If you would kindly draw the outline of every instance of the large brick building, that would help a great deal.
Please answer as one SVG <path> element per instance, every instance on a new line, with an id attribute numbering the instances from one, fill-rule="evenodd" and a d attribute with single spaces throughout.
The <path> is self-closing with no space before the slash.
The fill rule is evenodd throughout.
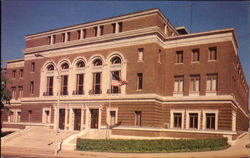
<path id="1" fill-rule="evenodd" d="M 237 50 L 238 46 L 235 32 L 233 28 L 189 34 L 185 27 L 174 27 L 158 8 L 144 11 L 77 25 L 57 29 L 25 36 L 27 46 L 23 51 L 24 55 L 23 59 L 8 61 L 6 68 L 6 74 L 9 80 L 8 87 L 12 94 L 11 105 L 6 104 L 7 110 L 3 112 L 3 128 L 22 128 L 34 125 L 44 125 L 58 127 L 62 130 L 75 130 L 94 129 L 99 130 L 105 128 L 109 125 L 115 125 L 111 134 L 120 135 L 156 136 L 176 137 L 194 137 L 201 136 L 205 137 L 224 136 L 235 138 L 241 133 L 248 130 L 248 98 L 249 90 L 239 58 Z M 119 75 L 121 79 L 128 81 L 126 85 L 119 87 L 111 87 L 111 73 Z"/>

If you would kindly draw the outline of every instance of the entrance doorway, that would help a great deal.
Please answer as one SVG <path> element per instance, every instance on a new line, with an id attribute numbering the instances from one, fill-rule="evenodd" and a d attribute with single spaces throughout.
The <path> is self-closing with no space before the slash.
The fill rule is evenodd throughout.
<path id="1" fill-rule="evenodd" d="M 59 112 L 59 129 L 64 130 L 65 126 L 65 109 L 60 109 Z"/>
<path id="2" fill-rule="evenodd" d="M 91 128 L 98 128 L 99 113 L 99 110 L 97 109 L 90 109 L 91 117 Z"/>
<path id="3" fill-rule="evenodd" d="M 74 130 L 80 130 L 81 126 L 81 109 L 74 109 Z"/>

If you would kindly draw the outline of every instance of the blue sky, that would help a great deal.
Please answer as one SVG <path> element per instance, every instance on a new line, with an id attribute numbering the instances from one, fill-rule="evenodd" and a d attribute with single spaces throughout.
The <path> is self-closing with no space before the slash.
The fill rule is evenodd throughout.
<path id="1" fill-rule="evenodd" d="M 177 2 L 179 1 L 97 1 L 40 1 L 2 0 L 2 35 L 1 46 L 2 65 L 4 60 L 14 59 L 23 57 L 22 51 L 25 45 L 25 35 L 77 24 L 88 22 L 110 17 L 153 8 L 159 8 L 171 22 L 175 26 L 185 26 L 192 33 L 228 28 L 235 28 L 239 46 L 238 50 L 240 57 L 248 83 L 250 83 L 250 2 L 244 1 L 233 2 L 229 1 L 216 2 L 208 1 L 193 2 L 187 1 Z M 191 13 L 191 9 L 192 7 L 192 26 L 190 29 Z"/>

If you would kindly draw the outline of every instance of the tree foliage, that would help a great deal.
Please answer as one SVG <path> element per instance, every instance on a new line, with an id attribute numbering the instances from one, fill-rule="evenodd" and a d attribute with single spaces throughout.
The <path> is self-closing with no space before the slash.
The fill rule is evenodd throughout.
<path id="1" fill-rule="evenodd" d="M 8 80 L 5 75 L 5 74 L 1 68 L 1 110 L 4 106 L 4 102 L 9 103 L 11 98 L 11 94 L 9 90 L 7 89 L 6 85 L 8 81 Z"/>

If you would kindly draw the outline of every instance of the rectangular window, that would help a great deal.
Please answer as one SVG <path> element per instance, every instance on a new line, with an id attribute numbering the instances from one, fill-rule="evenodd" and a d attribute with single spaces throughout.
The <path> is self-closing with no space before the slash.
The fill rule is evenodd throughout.
<path id="1" fill-rule="evenodd" d="M 101 73 L 99 72 L 97 73 L 93 73 L 93 94 L 101 94 Z"/>
<path id="2" fill-rule="evenodd" d="M 143 61 L 144 59 L 144 49 L 143 48 L 139 48 L 138 51 L 138 61 Z"/>
<path id="3" fill-rule="evenodd" d="M 67 32 L 67 41 L 70 41 L 71 37 L 71 33 L 69 32 Z"/>
<path id="4" fill-rule="evenodd" d="M 213 113 L 206 113 L 206 128 L 209 129 L 215 129 L 215 114 Z"/>
<path id="5" fill-rule="evenodd" d="M 120 93 L 120 87 L 114 86 L 113 87 L 111 83 L 111 93 Z M 111 72 L 111 77 L 112 79 L 112 74 L 118 77 L 120 77 L 120 71 L 115 71 Z M 111 82 L 112 82 L 112 81 L 111 80 Z"/>
<path id="6" fill-rule="evenodd" d="M 140 111 L 135 111 L 135 126 L 141 126 L 141 121 L 142 123 L 141 119 L 142 121 L 142 112 Z"/>
<path id="7" fill-rule="evenodd" d="M 65 32 L 64 34 L 63 32 L 61 41 L 64 42 L 65 42 Z"/>
<path id="8" fill-rule="evenodd" d="M 56 42 L 56 36 L 54 34 L 52 37 L 53 41 L 52 39 L 52 44 L 55 44 Z"/>
<path id="9" fill-rule="evenodd" d="M 48 36 L 48 43 L 49 45 L 52 44 L 51 40 L 51 36 Z"/>
<path id="10" fill-rule="evenodd" d="M 184 90 L 183 86 L 184 88 L 184 76 L 175 76 L 174 88 L 174 92 L 183 92 Z"/>
<path id="11" fill-rule="evenodd" d="M 31 71 L 34 72 L 35 72 L 35 63 L 33 61 L 31 64 Z"/>
<path id="12" fill-rule="evenodd" d="M 67 75 L 63 75 L 62 77 L 61 75 L 61 95 L 68 95 L 68 76 Z"/>
<path id="13" fill-rule="evenodd" d="M 142 90 L 143 88 L 143 73 L 138 73 L 137 76 L 137 90 Z"/>
<path id="14" fill-rule="evenodd" d="M 189 128 L 193 128 L 198 129 L 198 114 L 196 113 L 189 113 Z"/>
<path id="15" fill-rule="evenodd" d="M 11 90 L 11 98 L 14 99 L 16 98 L 16 87 L 12 87 Z"/>
<path id="16" fill-rule="evenodd" d="M 104 35 L 104 26 L 102 26 L 104 25 L 100 26 L 100 35 Z"/>
<path id="17" fill-rule="evenodd" d="M 12 73 L 12 77 L 15 78 L 16 78 L 16 70 L 13 70 Z"/>
<path id="18" fill-rule="evenodd" d="M 28 110 L 28 122 L 32 122 L 32 110 Z"/>
<path id="19" fill-rule="evenodd" d="M 116 23 L 113 23 L 112 26 L 112 33 L 116 33 Z"/>
<path id="20" fill-rule="evenodd" d="M 86 29 L 83 29 L 83 38 L 86 38 L 87 37 L 87 33 Z"/>
<path id="21" fill-rule="evenodd" d="M 49 96 L 53 96 L 53 77 L 47 77 L 47 95 Z"/>
<path id="22" fill-rule="evenodd" d="M 77 74 L 76 89 L 75 94 L 79 95 L 83 95 L 84 93 L 84 74 Z"/>
<path id="23" fill-rule="evenodd" d="M 96 27 L 94 27 L 94 36 L 96 37 L 98 34 L 98 28 Z"/>
<path id="24" fill-rule="evenodd" d="M 211 47 L 209 48 L 208 59 L 211 60 L 216 60 L 217 58 L 217 48 L 215 47 Z"/>
<path id="25" fill-rule="evenodd" d="M 34 94 L 34 81 L 31 81 L 30 84 L 30 93 L 33 94 Z"/>
<path id="26" fill-rule="evenodd" d="M 191 75 L 190 78 L 190 86 L 189 87 L 190 91 L 196 91 L 196 92 L 200 90 L 200 75 Z"/>
<path id="27" fill-rule="evenodd" d="M 14 122 L 15 118 L 14 116 L 14 112 L 13 111 L 9 111 L 9 115 L 8 113 L 9 117 L 9 122 Z"/>
<path id="28" fill-rule="evenodd" d="M 183 51 L 177 51 L 176 54 L 176 63 L 183 63 Z"/>
<path id="29" fill-rule="evenodd" d="M 119 32 L 122 32 L 123 30 L 123 23 L 121 22 L 118 23 L 119 29 L 118 33 Z"/>
<path id="30" fill-rule="evenodd" d="M 17 122 L 21 122 L 21 111 L 17 111 Z"/>
<path id="31" fill-rule="evenodd" d="M 110 111 L 110 125 L 115 125 L 116 123 L 116 111 Z"/>
<path id="32" fill-rule="evenodd" d="M 158 63 L 161 63 L 161 49 L 159 49 L 158 52 Z"/>
<path id="33" fill-rule="evenodd" d="M 23 69 L 20 69 L 20 78 L 24 77 L 23 76 Z"/>
<path id="34" fill-rule="evenodd" d="M 217 74 L 208 74 L 207 77 L 207 91 L 217 91 L 217 82 L 218 78 Z"/>
<path id="35" fill-rule="evenodd" d="M 182 128 L 182 113 L 174 113 L 174 128 Z"/>
<path id="36" fill-rule="evenodd" d="M 200 58 L 199 60 L 199 49 L 193 49 L 192 52 L 192 62 L 199 62 Z"/>
<path id="37" fill-rule="evenodd" d="M 81 37 L 81 30 L 77 30 L 77 39 L 80 39 Z"/>
<path id="38" fill-rule="evenodd" d="M 19 98 L 22 98 L 23 96 L 23 86 L 19 86 L 18 89 L 19 87 Z"/>

